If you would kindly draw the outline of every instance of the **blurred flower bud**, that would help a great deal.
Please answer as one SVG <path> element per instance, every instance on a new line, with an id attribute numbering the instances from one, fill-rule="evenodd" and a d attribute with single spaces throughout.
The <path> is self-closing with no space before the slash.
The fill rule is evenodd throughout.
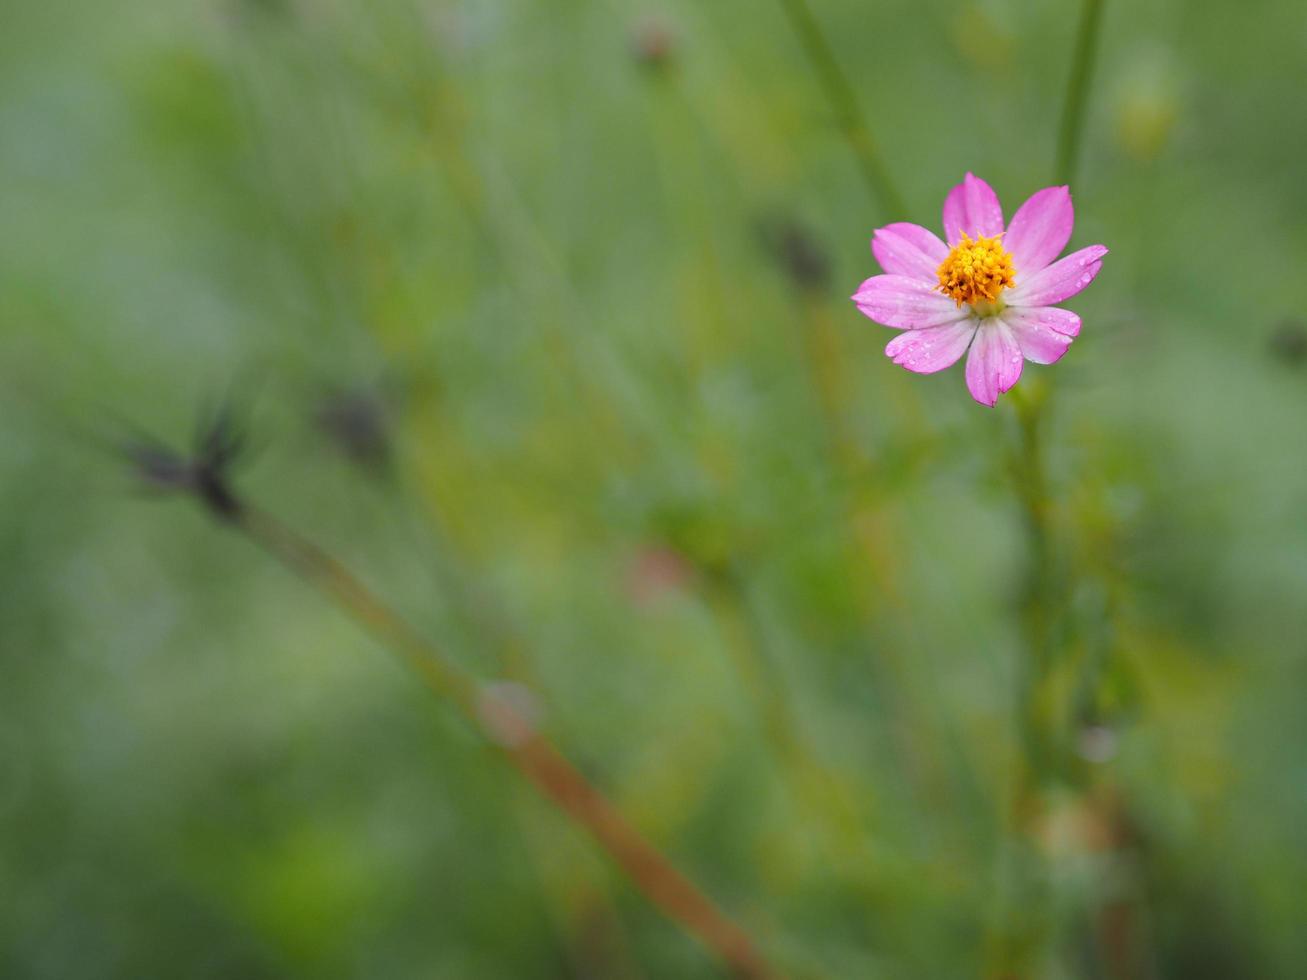
<path id="1" fill-rule="evenodd" d="M 388 413 L 380 395 L 372 391 L 359 389 L 333 392 L 324 398 L 316 410 L 314 418 L 319 430 L 325 434 L 335 448 L 357 465 L 371 469 L 384 469 L 390 461 L 390 442 Z"/>
<path id="2" fill-rule="evenodd" d="M 1269 343 L 1272 356 L 1286 364 L 1300 367 L 1307 359 L 1307 324 L 1295 319 L 1284 319 L 1272 332 Z"/>
<path id="3" fill-rule="evenodd" d="M 951 39 L 961 54 L 976 68 L 989 74 L 1007 69 L 1012 63 L 1013 35 L 1011 27 L 997 19 L 982 3 L 971 2 L 962 6 L 950 20 L 951 26 L 950 33 Z"/>
<path id="4" fill-rule="evenodd" d="M 659 17 L 647 16 L 636 23 L 631 33 L 631 50 L 636 61 L 643 66 L 652 70 L 663 70 L 669 66 L 674 57 L 676 49 L 676 35 L 666 21 Z"/>
<path id="5" fill-rule="evenodd" d="M 1165 51 L 1149 50 L 1136 56 L 1119 74 L 1114 100 L 1115 137 L 1118 144 L 1129 156 L 1140 162 L 1146 162 L 1156 158 L 1163 150 L 1174 129 L 1180 112 L 1179 86 L 1174 69 Z"/>
<path id="6" fill-rule="evenodd" d="M 644 609 L 651 606 L 661 598 L 684 587 L 692 578 L 693 570 L 689 562 L 675 549 L 661 545 L 650 545 L 641 548 L 633 558 L 628 566 L 626 578 L 626 591 L 633 602 Z"/>
<path id="7" fill-rule="evenodd" d="M 830 263 L 826 250 L 809 230 L 796 219 L 789 216 L 761 222 L 759 226 L 759 234 L 765 246 L 786 273 L 793 284 L 801 290 L 821 293 L 828 287 L 830 280 Z"/>
<path id="8" fill-rule="evenodd" d="M 665 547 L 698 576 L 710 583 L 719 583 L 733 577 L 735 562 L 750 550 L 749 532 L 737 525 L 730 515 L 706 500 L 682 500 L 668 503 L 650 515 L 649 537 L 665 542 Z"/>

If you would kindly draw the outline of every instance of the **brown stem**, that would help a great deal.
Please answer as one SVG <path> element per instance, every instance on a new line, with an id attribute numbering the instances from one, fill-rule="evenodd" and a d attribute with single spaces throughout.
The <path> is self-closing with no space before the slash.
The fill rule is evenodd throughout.
<path id="1" fill-rule="evenodd" d="M 510 697 L 499 695 L 449 659 L 361 583 L 341 562 L 266 512 L 243 503 L 229 521 L 280 562 L 335 601 L 343 611 L 406 660 L 433 692 L 450 700 L 540 792 L 585 829 L 654 905 L 715 953 L 737 977 L 753 980 L 781 980 L 782 975 L 757 952 L 750 937 L 624 818 L 613 803 L 591 782 L 535 727 L 534 720 Z"/>
<path id="2" fill-rule="evenodd" d="M 759 956 L 749 936 L 625 820 L 616 807 L 545 738 L 538 735 L 517 746 L 507 748 L 510 760 L 540 791 L 585 828 L 629 876 L 647 898 L 712 949 L 729 965 L 735 976 L 757 980 L 779 980 L 780 975 Z"/>

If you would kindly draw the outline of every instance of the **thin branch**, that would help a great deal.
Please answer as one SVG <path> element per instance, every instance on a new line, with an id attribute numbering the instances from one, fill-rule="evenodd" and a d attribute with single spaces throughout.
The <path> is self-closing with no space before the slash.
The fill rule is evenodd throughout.
<path id="1" fill-rule="evenodd" d="M 887 218 L 902 217 L 906 212 L 904 204 L 884 163 L 868 126 L 856 92 L 837 60 L 821 28 L 805 0 L 781 0 L 782 6 L 817 76 L 830 108 L 839 126 L 855 155 L 863 178 Z"/>
<path id="2" fill-rule="evenodd" d="M 1057 179 L 1066 184 L 1073 183 L 1078 163 L 1079 149 L 1084 123 L 1085 107 L 1097 51 L 1099 30 L 1104 0 L 1083 0 L 1081 15 L 1058 142 L 1056 169 Z"/>
<path id="3" fill-rule="evenodd" d="M 226 523 L 244 532 L 251 540 L 321 592 L 368 631 L 401 656 L 433 692 L 449 700 L 504 753 L 509 762 L 567 815 L 584 827 L 650 901 L 722 959 L 735 976 L 752 980 L 780 980 L 782 975 L 759 954 L 749 936 L 720 910 L 717 905 L 625 820 L 614 804 L 596 787 L 538 730 L 530 712 L 501 685 L 484 685 L 444 655 L 365 586 L 337 559 L 268 513 L 242 502 L 234 512 L 222 515 Z"/>

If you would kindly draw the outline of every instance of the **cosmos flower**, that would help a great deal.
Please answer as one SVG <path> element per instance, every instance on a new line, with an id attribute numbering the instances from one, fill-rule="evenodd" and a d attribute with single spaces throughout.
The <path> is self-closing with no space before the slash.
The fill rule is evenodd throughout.
<path id="1" fill-rule="evenodd" d="M 975 401 L 990 407 L 1019 381 L 1024 361 L 1050 365 L 1064 354 L 1082 325 L 1078 315 L 1054 306 L 1083 290 L 1095 277 L 1108 250 L 1102 245 L 1089 246 L 1054 262 L 1073 234 L 1074 214 L 1068 187 L 1049 187 L 1032 194 L 1006 225 L 997 195 L 986 182 L 969 173 L 946 197 L 942 215 L 947 244 L 926 228 L 910 223 L 895 223 L 876 230 L 870 247 L 886 274 L 866 279 L 852 298 L 862 313 L 878 323 L 904 331 L 888 343 L 886 353 L 897 364 L 919 374 L 945 370 L 967 353 L 965 377 Z"/>

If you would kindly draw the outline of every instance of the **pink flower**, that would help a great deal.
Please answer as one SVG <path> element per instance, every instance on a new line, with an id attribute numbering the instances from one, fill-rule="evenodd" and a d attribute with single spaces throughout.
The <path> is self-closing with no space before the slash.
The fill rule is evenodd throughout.
<path id="1" fill-rule="evenodd" d="M 969 350 L 965 374 L 969 390 L 976 401 L 990 407 L 1019 380 L 1025 360 L 1047 365 L 1060 359 L 1079 332 L 1082 321 L 1075 313 L 1053 306 L 1080 292 L 1096 277 L 1108 249 L 1094 244 L 1054 262 L 1071 237 L 1075 217 L 1068 187 L 1048 187 L 1033 194 L 1017 211 L 1006 227 L 998 197 L 986 182 L 969 173 L 946 197 L 942 213 L 947 245 L 930 230 L 912 223 L 895 223 L 876 230 L 871 245 L 874 256 L 886 273 L 864 281 L 852 298 L 862 313 L 879 323 L 904 331 L 888 343 L 885 354 L 910 371 L 931 374 L 951 366 Z"/>

